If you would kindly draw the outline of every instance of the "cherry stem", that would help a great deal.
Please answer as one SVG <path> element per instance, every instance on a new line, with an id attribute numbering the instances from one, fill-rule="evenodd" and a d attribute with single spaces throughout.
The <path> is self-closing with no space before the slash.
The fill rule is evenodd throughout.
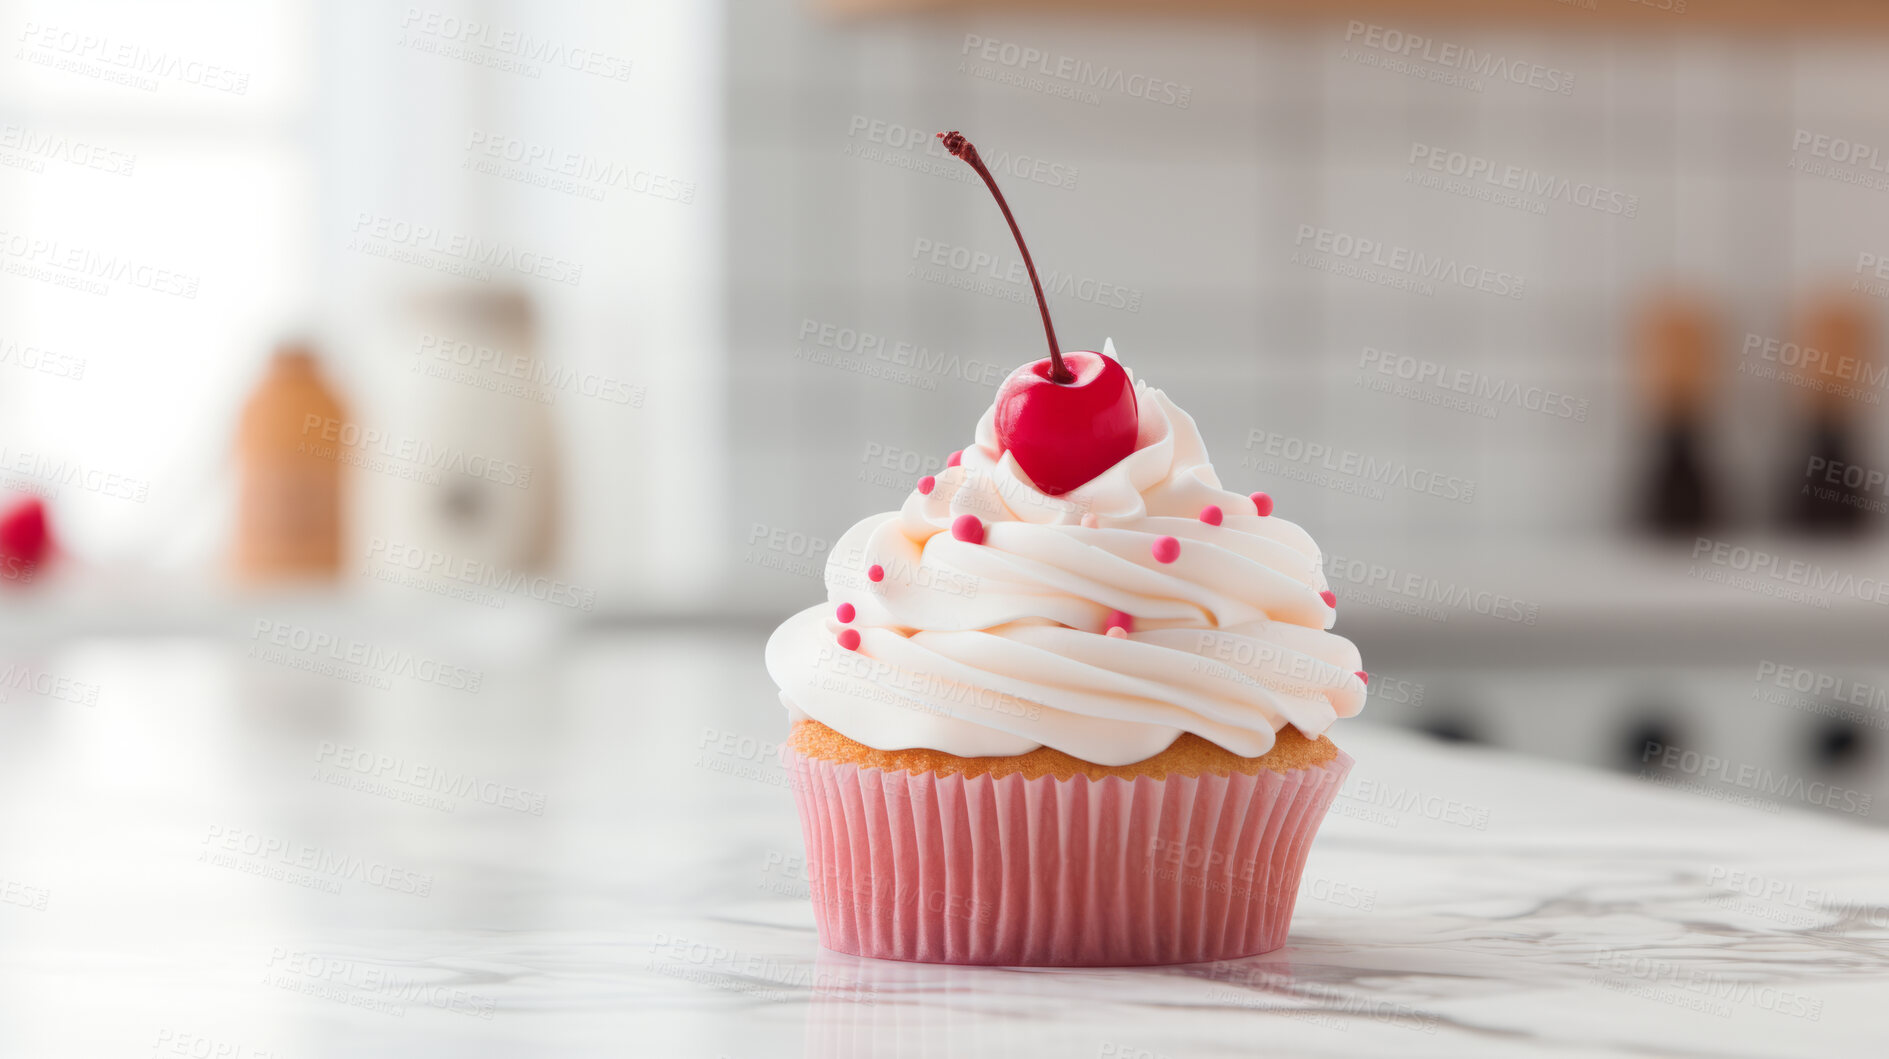
<path id="1" fill-rule="evenodd" d="M 1025 241 L 1003 194 L 974 146 L 958 131 L 937 134 L 949 152 L 967 163 L 979 174 L 994 196 L 1019 248 L 1035 292 L 1046 333 L 1052 367 L 1048 381 L 1060 384 L 1070 384 L 1076 382 L 1076 376 L 1065 364 L 1061 356 L 1044 292 Z"/>

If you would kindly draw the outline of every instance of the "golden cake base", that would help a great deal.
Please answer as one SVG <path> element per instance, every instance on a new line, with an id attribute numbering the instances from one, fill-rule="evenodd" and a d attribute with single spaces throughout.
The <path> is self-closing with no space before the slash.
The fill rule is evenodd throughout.
<path id="1" fill-rule="evenodd" d="M 1289 725 L 1276 732 L 1276 744 L 1262 757 L 1240 757 L 1192 733 L 1184 733 L 1168 748 L 1144 760 L 1120 766 L 1097 765 L 1045 746 L 1016 756 L 967 758 L 923 748 L 883 751 L 857 742 L 814 720 L 797 721 L 786 745 L 795 752 L 812 759 L 891 771 L 1001 777 L 1020 772 L 1027 780 L 1047 776 L 1065 780 L 1081 774 L 1095 781 L 1111 776 L 1129 780 L 1144 776 L 1164 781 L 1170 773 L 1183 776 L 1253 774 L 1266 770 L 1281 772 L 1326 764 L 1337 757 L 1340 750 L 1325 736 L 1311 741 Z"/>

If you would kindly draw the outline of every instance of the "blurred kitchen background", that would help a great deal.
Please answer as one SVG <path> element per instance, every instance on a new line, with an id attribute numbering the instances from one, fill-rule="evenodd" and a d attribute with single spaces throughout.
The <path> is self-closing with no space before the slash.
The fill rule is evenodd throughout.
<path id="1" fill-rule="evenodd" d="M 1718 790 L 1726 785 L 1647 747 L 1679 747 L 1841 789 L 1889 795 L 1889 571 L 1884 307 L 1889 279 L 1889 15 L 1863 5 L 1701 2 L 1358 3 L 1321 17 L 1284 3 L 1078 6 L 759 0 L 559 4 L 5 4 L 0 96 L 0 492 L 7 506 L 0 634 L 16 711 L 86 693 L 98 644 L 194 637 L 317 671 L 356 664 L 309 645 L 328 629 L 348 643 L 415 645 L 445 666 L 547 657 L 600 636 L 683 627 L 750 642 L 820 594 L 830 542 L 961 448 L 1008 370 L 1041 354 L 1041 330 L 1009 236 L 988 194 L 931 136 L 962 128 L 992 163 L 1049 282 L 1059 335 L 1073 349 L 1113 341 L 1124 362 L 1194 415 L 1230 488 L 1266 491 L 1325 547 L 1341 620 L 1374 674 L 1368 719 Z M 1824 809 L 1783 782 L 1730 793 Z"/>

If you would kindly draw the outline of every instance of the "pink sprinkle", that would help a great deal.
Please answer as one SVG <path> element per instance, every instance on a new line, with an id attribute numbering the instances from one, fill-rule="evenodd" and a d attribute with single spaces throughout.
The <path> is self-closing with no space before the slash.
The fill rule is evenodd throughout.
<path id="1" fill-rule="evenodd" d="M 1124 639 L 1128 638 L 1128 633 L 1122 626 L 1111 626 L 1107 631 L 1105 635 L 1112 638 Z"/>
<path id="2" fill-rule="evenodd" d="M 837 619 L 842 623 L 849 623 L 853 621 L 856 615 L 856 610 L 853 604 L 846 602 L 839 604 L 836 610 Z"/>
<path id="3" fill-rule="evenodd" d="M 1085 513 L 1081 518 L 1081 525 L 1086 528 L 1099 528 L 1099 519 L 1094 513 Z"/>
<path id="4" fill-rule="evenodd" d="M 929 495 L 935 486 L 936 482 L 935 477 L 929 475 L 919 478 L 917 484 L 917 490 L 923 495 Z"/>
<path id="5" fill-rule="evenodd" d="M 1162 536 L 1153 543 L 1151 550 L 1155 559 L 1163 564 L 1174 562 L 1180 555 L 1180 542 L 1172 536 Z"/>
<path id="6" fill-rule="evenodd" d="M 1369 685 L 1369 674 L 1364 671 L 1357 671 L 1355 674 L 1363 684 Z"/>
<path id="7" fill-rule="evenodd" d="M 983 523 L 974 515 L 967 514 L 959 516 L 952 524 L 951 531 L 954 538 L 972 544 L 981 544 L 985 536 L 985 529 Z"/>
<path id="8" fill-rule="evenodd" d="M 1199 514 L 1199 520 L 1207 524 L 1217 526 L 1221 525 L 1223 520 L 1223 513 L 1221 508 L 1216 505 L 1206 505 Z"/>
<path id="9" fill-rule="evenodd" d="M 1335 609 L 1337 601 L 1337 598 L 1334 592 L 1330 590 L 1325 590 L 1320 592 L 1321 599 L 1325 602 L 1328 607 Z"/>
<path id="10" fill-rule="evenodd" d="M 958 450 L 953 452 L 946 460 L 946 467 L 955 467 L 959 466 L 961 462 L 962 450 Z"/>
<path id="11" fill-rule="evenodd" d="M 1126 631 L 1131 631 L 1135 628 L 1133 616 L 1116 609 L 1110 613 L 1105 621 L 1105 626 L 1110 628 L 1119 627 Z"/>
<path id="12" fill-rule="evenodd" d="M 878 564 L 872 564 L 867 571 L 867 576 L 869 581 L 877 583 L 883 580 L 885 575 L 883 567 Z"/>
<path id="13" fill-rule="evenodd" d="M 837 638 L 839 645 L 850 652 L 858 650 L 861 640 L 860 633 L 855 629 L 849 628 L 840 631 Z"/>
<path id="14" fill-rule="evenodd" d="M 1268 516 L 1272 514 L 1274 507 L 1274 502 L 1268 493 L 1262 491 L 1250 494 L 1250 498 L 1256 507 L 1258 516 Z"/>

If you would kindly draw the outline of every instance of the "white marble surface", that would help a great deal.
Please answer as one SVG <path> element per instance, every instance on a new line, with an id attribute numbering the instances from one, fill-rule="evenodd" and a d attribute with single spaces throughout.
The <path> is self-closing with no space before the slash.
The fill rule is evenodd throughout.
<path id="1" fill-rule="evenodd" d="M 598 636 L 552 654 L 505 650 L 509 638 L 443 634 L 418 644 L 362 633 L 372 646 L 466 666 L 481 676 L 477 692 L 346 664 L 320 675 L 249 655 L 256 638 L 96 641 L 4 655 L 0 710 L 0 1054 L 11 1056 L 890 1056 L 1175 1057 L 1211 1055 L 1880 1055 L 1889 1039 L 1889 833 L 1806 811 L 1759 812 L 1690 793 L 1490 752 L 1443 747 L 1361 724 L 1338 734 L 1359 765 L 1313 850 L 1289 947 L 1245 962 L 1157 969 L 1060 971 L 937 967 L 860 960 L 819 950 L 799 873 L 797 819 L 770 746 L 783 726 L 759 663 L 759 629 Z M 330 782 L 361 757 L 388 763 L 375 790 Z"/>

